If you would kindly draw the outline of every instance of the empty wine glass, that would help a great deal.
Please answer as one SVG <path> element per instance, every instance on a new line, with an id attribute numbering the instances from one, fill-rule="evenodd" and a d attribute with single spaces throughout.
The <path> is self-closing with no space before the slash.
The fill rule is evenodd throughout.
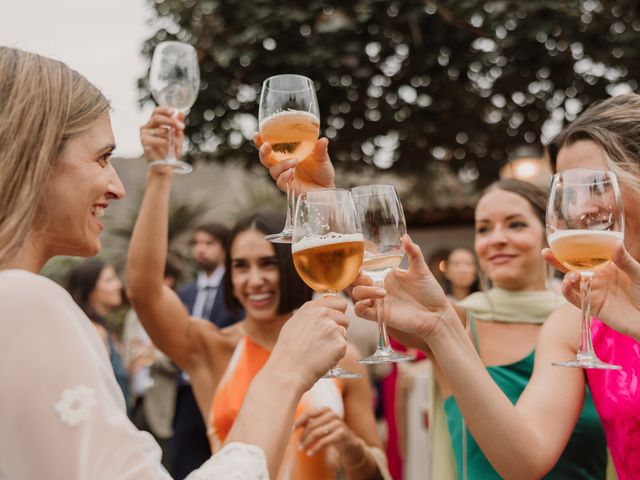
<path id="1" fill-rule="evenodd" d="M 611 258 L 615 247 L 623 242 L 624 222 L 623 208 L 616 176 L 611 172 L 603 170 L 581 169 L 573 169 L 554 175 L 547 211 L 546 225 L 548 243 L 556 259 L 569 270 L 577 271 L 581 276 L 581 289 L 582 325 L 580 346 L 574 360 L 553 364 L 558 366 L 604 369 L 619 369 L 619 366 L 607 364 L 599 359 L 593 349 L 590 330 L 591 318 L 590 308 L 591 288 L 591 280 L 594 270 L 608 262 Z"/>
<path id="2" fill-rule="evenodd" d="M 368 185 L 351 188 L 351 192 L 355 203 L 362 229 L 365 247 L 363 264 L 361 269 L 362 273 L 370 278 L 376 286 L 383 287 L 386 275 L 393 269 L 399 266 L 404 256 L 401 239 L 406 232 L 406 225 L 403 209 L 394 187 L 390 185 Z M 391 347 L 386 329 L 385 311 L 383 299 L 377 299 L 376 304 L 376 312 L 379 332 L 376 352 L 369 356 L 358 361 L 364 364 L 391 363 L 412 360 L 416 357 L 397 352 Z"/>
<path id="3" fill-rule="evenodd" d="M 194 103 L 197 97 L 200 83 L 200 76 L 197 55 L 193 46 L 182 42 L 168 41 L 157 45 L 154 51 L 149 76 L 149 85 L 151 93 L 158 105 L 171 107 L 175 110 L 174 115 L 180 112 L 186 112 Z M 150 167 L 157 165 L 171 165 L 176 173 L 188 173 L 192 171 L 192 167 L 188 163 L 178 160 L 175 155 L 173 128 L 167 127 L 169 147 L 166 159 L 150 162 Z"/>
<path id="4" fill-rule="evenodd" d="M 263 140 L 270 143 L 272 148 L 271 161 L 278 162 L 289 159 L 304 160 L 314 151 L 319 134 L 319 110 L 313 81 L 304 76 L 288 74 L 284 74 L 271 77 L 264 81 L 259 106 L 259 130 Z M 296 203 L 295 196 L 291 190 L 291 179 L 287 184 L 287 213 L 285 225 L 282 232 L 265 236 L 269 241 L 280 243 L 292 243 L 292 216 Z"/>

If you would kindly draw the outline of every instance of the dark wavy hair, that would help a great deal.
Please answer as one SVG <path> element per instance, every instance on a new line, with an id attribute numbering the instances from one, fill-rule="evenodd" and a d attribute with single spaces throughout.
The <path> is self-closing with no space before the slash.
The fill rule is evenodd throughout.
<path id="1" fill-rule="evenodd" d="M 266 235 L 276 233 L 280 231 L 285 221 L 284 215 L 274 212 L 266 211 L 256 213 L 239 220 L 230 232 L 226 248 L 227 253 L 225 257 L 224 296 L 225 305 L 229 311 L 235 313 L 241 310 L 242 306 L 233 294 L 231 259 L 231 248 L 235 239 L 240 233 L 250 230 L 258 230 Z M 291 245 L 274 243 L 274 247 L 279 273 L 280 302 L 278 308 L 278 314 L 288 313 L 298 308 L 311 299 L 313 292 L 301 279 L 294 267 L 291 251 Z"/>

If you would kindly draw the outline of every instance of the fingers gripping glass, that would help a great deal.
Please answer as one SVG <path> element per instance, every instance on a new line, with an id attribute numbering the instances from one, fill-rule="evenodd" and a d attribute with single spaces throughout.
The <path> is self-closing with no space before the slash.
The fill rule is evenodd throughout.
<path id="1" fill-rule="evenodd" d="M 268 78 L 263 84 L 259 107 L 259 128 L 263 141 L 270 143 L 272 148 L 270 162 L 278 162 L 291 159 L 303 161 L 314 151 L 319 134 L 319 112 L 314 83 L 308 78 L 303 76 L 286 74 Z M 291 243 L 292 229 L 292 216 L 296 201 L 295 196 L 292 191 L 290 178 L 287 184 L 287 211 L 286 222 L 282 232 L 276 234 L 268 235 L 266 239 L 279 243 Z"/>
<path id="2" fill-rule="evenodd" d="M 197 97 L 200 83 L 200 76 L 197 55 L 193 46 L 181 42 L 169 41 L 158 44 L 154 51 L 149 76 L 149 85 L 151 93 L 158 105 L 172 107 L 175 115 L 180 112 L 186 112 L 194 103 Z M 192 171 L 191 165 L 176 158 L 175 153 L 173 128 L 168 128 L 168 139 L 169 143 L 167 157 L 163 160 L 157 160 L 149 163 L 150 167 L 158 165 L 171 165 L 176 173 L 188 173 Z"/>
<path id="3" fill-rule="evenodd" d="M 338 189 L 318 189 L 303 194 L 298 199 L 294 217 L 292 253 L 295 267 L 302 280 L 315 291 L 325 296 L 334 295 L 350 285 L 358 275 L 363 259 L 363 238 L 354 203 L 349 191 Z M 363 376 L 337 367 L 330 370 L 323 378 L 358 378 Z"/>
<path id="4" fill-rule="evenodd" d="M 401 203 L 393 186 L 387 185 L 371 185 L 352 188 L 352 193 L 363 232 L 364 242 L 364 259 L 361 270 L 363 274 L 367 276 L 379 287 L 383 287 L 386 275 L 393 269 L 399 266 L 404 256 L 401 239 L 406 232 L 406 224 Z M 397 352 L 391 347 L 386 329 L 386 318 L 383 298 L 376 301 L 376 312 L 378 324 L 378 343 L 376 352 L 370 356 L 360 359 L 359 362 L 365 364 L 391 363 L 412 360 L 416 357 Z"/>
<path id="5" fill-rule="evenodd" d="M 573 169 L 554 175 L 546 217 L 548 243 L 554 255 L 567 269 L 579 272 L 581 276 L 582 327 L 580 345 L 575 359 L 554 365 L 571 367 L 605 369 L 619 369 L 619 366 L 607 364 L 599 359 L 593 349 L 590 329 L 591 319 L 591 280 L 594 270 L 607 263 L 611 258 L 614 248 L 623 241 L 624 223 L 623 209 L 617 179 L 613 173 L 603 170 Z"/>

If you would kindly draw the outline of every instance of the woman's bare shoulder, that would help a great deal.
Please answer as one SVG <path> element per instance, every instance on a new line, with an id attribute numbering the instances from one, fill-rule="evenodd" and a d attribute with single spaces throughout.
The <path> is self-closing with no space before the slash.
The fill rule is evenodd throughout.
<path id="1" fill-rule="evenodd" d="M 244 326 L 244 322 L 242 321 L 224 328 L 220 328 L 211 322 L 201 318 L 191 317 L 190 322 L 190 328 L 208 345 L 214 346 L 217 348 L 235 348 L 240 339 L 245 335 Z"/>

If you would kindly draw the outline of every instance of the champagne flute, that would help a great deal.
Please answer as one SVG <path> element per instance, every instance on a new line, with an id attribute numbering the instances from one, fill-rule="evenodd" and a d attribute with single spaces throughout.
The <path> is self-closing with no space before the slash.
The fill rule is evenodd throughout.
<path id="1" fill-rule="evenodd" d="M 363 274 L 370 278 L 376 286 L 383 287 L 386 275 L 393 269 L 399 266 L 404 256 L 401 239 L 406 232 L 406 225 L 403 209 L 394 187 L 389 185 L 370 185 L 351 188 L 351 191 L 362 228 L 365 248 L 364 259 L 361 270 Z M 378 345 L 375 353 L 358 361 L 364 364 L 392 363 L 416 359 L 415 357 L 397 352 L 391 347 L 386 329 L 384 302 L 382 298 L 376 301 L 376 312 L 378 324 Z"/>
<path id="2" fill-rule="evenodd" d="M 259 106 L 259 130 L 263 140 L 270 143 L 272 148 L 271 161 L 278 162 L 289 159 L 304 160 L 314 151 L 319 134 L 319 109 L 313 82 L 309 78 L 299 75 L 285 74 L 271 77 L 264 81 Z M 286 222 L 282 232 L 265 236 L 268 240 L 278 243 L 292 243 L 292 216 L 296 203 L 295 196 L 291 190 L 291 179 L 287 184 L 287 209 Z"/>
<path id="3" fill-rule="evenodd" d="M 200 76 L 197 55 L 193 46 L 182 42 L 168 41 L 157 45 L 153 54 L 149 76 L 149 85 L 151 93 L 158 105 L 173 107 L 175 116 L 179 112 L 186 112 L 194 103 L 197 97 L 200 83 Z M 171 165 L 176 173 L 186 174 L 192 172 L 192 166 L 185 162 L 177 159 L 175 155 L 173 128 L 167 127 L 169 147 L 166 159 L 150 162 L 150 167 L 157 165 Z"/>
<path id="4" fill-rule="evenodd" d="M 554 255 L 567 269 L 579 272 L 581 276 L 582 329 L 579 350 L 574 360 L 553 364 L 559 366 L 604 369 L 619 369 L 619 366 L 607 364 L 599 359 L 594 352 L 590 333 L 591 315 L 590 308 L 591 280 L 594 270 L 608 262 L 611 258 L 614 248 L 623 241 L 624 223 L 623 207 L 616 177 L 612 172 L 603 170 L 581 169 L 571 169 L 553 176 L 551 193 L 548 205 L 546 223 L 548 243 Z"/>
<path id="5" fill-rule="evenodd" d="M 363 260 L 363 239 L 353 199 L 349 191 L 340 189 L 318 189 L 302 194 L 298 199 L 294 218 L 292 250 L 294 265 L 301 278 L 310 288 L 324 296 L 335 295 L 353 282 L 357 276 Z M 363 376 L 338 367 L 330 370 L 323 378 L 359 378 Z"/>

